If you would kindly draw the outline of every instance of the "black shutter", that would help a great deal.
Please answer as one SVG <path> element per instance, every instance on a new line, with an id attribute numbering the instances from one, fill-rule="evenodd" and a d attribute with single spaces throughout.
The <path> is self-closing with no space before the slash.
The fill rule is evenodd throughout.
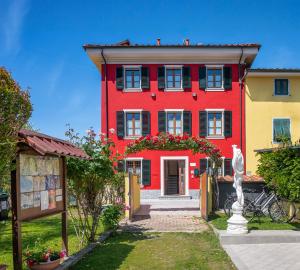
<path id="1" fill-rule="evenodd" d="M 232 135 L 232 112 L 230 111 L 225 111 L 224 114 L 224 136 L 227 137 L 231 137 Z"/>
<path id="2" fill-rule="evenodd" d="M 199 67 L 199 89 L 205 90 L 206 88 L 206 67 Z"/>
<path id="3" fill-rule="evenodd" d="M 142 184 L 145 185 L 150 185 L 151 183 L 151 160 L 142 160 Z"/>
<path id="4" fill-rule="evenodd" d="M 161 132 L 166 132 L 166 112 L 164 111 L 159 111 L 158 114 L 158 131 Z"/>
<path id="5" fill-rule="evenodd" d="M 123 67 L 117 67 L 116 70 L 116 88 L 119 90 L 123 90 L 124 86 L 123 70 Z"/>
<path id="6" fill-rule="evenodd" d="M 200 129 L 199 136 L 204 137 L 208 136 L 207 135 L 207 112 L 205 111 L 200 111 L 199 114 L 199 127 Z"/>
<path id="7" fill-rule="evenodd" d="M 142 67 L 141 70 L 141 88 L 144 89 L 149 89 L 150 87 L 149 71 L 149 68 L 147 67 Z"/>
<path id="8" fill-rule="evenodd" d="M 200 163 L 200 174 L 204 174 L 202 173 L 206 172 L 207 168 L 207 159 L 206 158 L 200 159 L 199 165 Z"/>
<path id="9" fill-rule="evenodd" d="M 164 90 L 165 88 L 165 67 L 158 67 L 158 89 L 160 90 Z"/>
<path id="10" fill-rule="evenodd" d="M 190 67 L 183 67 L 182 70 L 183 78 L 183 82 L 182 84 L 183 88 L 191 88 L 191 76 Z"/>
<path id="11" fill-rule="evenodd" d="M 124 167 L 125 161 L 123 160 L 118 160 L 117 163 L 117 171 L 120 172 L 124 172 L 125 170 L 125 165 Z"/>
<path id="12" fill-rule="evenodd" d="M 124 122 L 124 112 L 122 111 L 118 111 L 116 112 L 117 120 L 116 118 L 117 126 L 117 135 L 119 138 L 123 138 L 124 136 L 124 129 L 125 131 Z"/>
<path id="13" fill-rule="evenodd" d="M 190 111 L 183 111 L 183 132 L 189 134 L 191 137 L 192 133 L 192 115 Z"/>
<path id="14" fill-rule="evenodd" d="M 231 89 L 232 89 L 232 68 L 230 67 L 224 67 L 223 69 L 223 73 L 224 89 L 228 90 Z"/>
<path id="15" fill-rule="evenodd" d="M 228 158 L 225 158 L 224 161 L 224 176 L 228 175 L 231 176 L 232 176 L 232 159 Z"/>
<path id="16" fill-rule="evenodd" d="M 142 136 L 145 136 L 150 134 L 150 112 L 146 111 L 143 111 L 142 114 Z"/>

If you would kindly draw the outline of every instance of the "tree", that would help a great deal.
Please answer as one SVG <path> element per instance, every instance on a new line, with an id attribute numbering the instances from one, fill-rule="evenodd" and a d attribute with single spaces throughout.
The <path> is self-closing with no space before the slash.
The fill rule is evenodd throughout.
<path id="1" fill-rule="evenodd" d="M 113 157 L 112 150 L 114 146 L 112 142 L 102 138 L 97 139 L 95 132 L 91 129 L 88 132 L 87 136 L 80 137 L 70 126 L 66 134 L 72 143 L 82 148 L 92 159 L 86 160 L 71 158 L 67 158 L 67 170 L 68 186 L 70 194 L 75 198 L 76 202 L 74 207 L 75 213 L 70 211 L 75 227 L 77 234 L 80 238 L 81 244 L 88 241 L 94 242 L 95 239 L 103 204 L 108 202 L 113 203 L 122 202 L 124 187 L 124 177 L 120 177 L 120 174 L 116 173 L 114 167 L 115 158 Z"/>
<path id="2" fill-rule="evenodd" d="M 29 92 L 26 90 L 22 90 L 17 82 L 13 79 L 11 75 L 4 67 L 0 67 L 0 188 L 3 187 L 5 177 L 7 179 L 12 168 L 12 161 L 14 160 L 16 153 L 16 145 L 18 138 L 18 132 L 27 122 L 31 115 L 32 111 L 32 105 L 31 105 Z"/>

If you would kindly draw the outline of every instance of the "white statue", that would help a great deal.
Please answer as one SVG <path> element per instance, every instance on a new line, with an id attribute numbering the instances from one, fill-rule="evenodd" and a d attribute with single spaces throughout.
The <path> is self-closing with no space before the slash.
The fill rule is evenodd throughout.
<path id="1" fill-rule="evenodd" d="M 227 221 L 228 224 L 227 229 L 227 233 L 234 234 L 243 234 L 248 233 L 247 225 L 248 221 L 242 216 L 244 203 L 244 197 L 242 189 L 242 185 L 244 170 L 244 159 L 241 150 L 237 148 L 237 146 L 233 144 L 233 154 L 232 165 L 234 172 L 234 180 L 233 187 L 235 188 L 237 195 L 237 201 L 233 202 L 232 209 L 233 214 Z"/>
<path id="2" fill-rule="evenodd" d="M 232 208 L 235 207 L 235 208 L 239 207 L 239 208 L 244 206 L 244 195 L 242 189 L 242 184 L 244 172 L 244 159 L 242 153 L 240 149 L 238 149 L 236 145 L 233 145 L 233 152 L 232 167 L 234 171 L 234 181 L 233 186 L 236 190 L 237 196 L 237 201 L 233 204 Z"/>

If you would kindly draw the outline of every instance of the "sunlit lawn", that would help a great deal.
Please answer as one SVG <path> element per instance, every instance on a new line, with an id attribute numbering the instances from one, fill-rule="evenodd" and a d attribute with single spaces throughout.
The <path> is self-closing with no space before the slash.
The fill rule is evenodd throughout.
<path id="1" fill-rule="evenodd" d="M 271 218 L 267 217 L 261 217 L 259 223 L 259 220 L 256 216 L 253 220 L 248 223 L 248 229 L 251 230 L 300 230 L 300 222 L 284 223 L 276 223 L 271 220 Z M 221 230 L 226 230 L 227 228 L 227 221 L 228 217 L 223 213 L 217 213 L 215 214 L 210 216 L 209 219 L 215 228 Z"/>
<path id="2" fill-rule="evenodd" d="M 37 238 L 41 238 L 42 243 L 46 242 L 46 245 L 50 247 L 61 247 L 61 215 L 53 216 L 28 222 L 22 222 L 22 230 L 23 252 L 27 246 L 33 245 Z M 12 269 L 12 245 L 11 222 L 0 222 L 0 264 L 5 264 L 10 265 L 8 269 Z M 68 225 L 68 229 L 69 245 L 70 254 L 73 254 L 79 250 L 78 241 L 71 220 Z M 99 227 L 99 233 L 103 231 L 103 229 Z"/>
<path id="3" fill-rule="evenodd" d="M 110 238 L 103 244 L 98 247 L 71 269 L 74 270 L 81 270 L 85 269 L 94 270 L 99 270 L 103 269 L 108 270 L 119 269 L 123 270 L 128 269 L 134 270 L 153 269 L 209 269 L 213 270 L 226 269 L 235 269 L 228 256 L 220 246 L 216 236 L 210 231 L 202 233 L 147 233 L 143 234 L 125 233 L 120 233 Z"/>

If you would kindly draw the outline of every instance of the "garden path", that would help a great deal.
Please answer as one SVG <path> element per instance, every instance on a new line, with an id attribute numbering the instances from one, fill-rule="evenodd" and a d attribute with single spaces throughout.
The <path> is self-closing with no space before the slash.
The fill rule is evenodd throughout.
<path id="1" fill-rule="evenodd" d="M 120 223 L 120 230 L 132 232 L 138 231 L 161 232 L 201 232 L 207 230 L 208 228 L 207 224 L 200 218 L 199 200 L 186 200 L 182 199 L 176 200 L 172 200 L 142 200 L 140 210 L 136 214 L 132 221 L 124 220 Z"/>

